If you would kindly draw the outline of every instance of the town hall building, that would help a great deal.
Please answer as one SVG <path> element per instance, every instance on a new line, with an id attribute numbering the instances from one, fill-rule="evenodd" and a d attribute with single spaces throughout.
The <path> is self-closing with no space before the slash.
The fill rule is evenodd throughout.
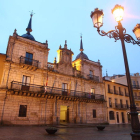
<path id="1" fill-rule="evenodd" d="M 80 43 L 80 51 L 73 62 L 72 59 L 74 54 L 71 49 L 68 49 L 67 42 L 66 40 L 63 47 L 59 45 L 57 52 L 57 59 L 55 58 L 53 63 L 48 62 L 49 51 L 51 51 L 48 47 L 48 42 L 45 43 L 41 43 L 35 40 L 35 39 L 31 33 L 32 29 L 31 26 L 32 18 L 32 14 L 27 28 L 26 29 L 27 33 L 21 36 L 17 34 L 17 31 L 15 30 L 12 36 L 9 37 L 8 45 L 7 46 L 6 57 L 3 57 L 3 68 L 0 81 L 1 81 L 0 86 L 0 118 L 1 124 L 28 125 L 58 124 L 62 122 L 71 123 L 105 123 L 107 122 L 105 94 L 104 84 L 102 78 L 102 66 L 100 61 L 96 62 L 92 61 L 88 57 L 84 52 L 82 40 L 82 36 Z"/>

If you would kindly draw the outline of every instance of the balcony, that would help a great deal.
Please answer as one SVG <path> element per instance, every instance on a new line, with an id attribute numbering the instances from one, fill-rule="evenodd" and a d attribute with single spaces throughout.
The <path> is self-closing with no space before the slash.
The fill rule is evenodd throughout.
<path id="1" fill-rule="evenodd" d="M 125 110 L 129 109 L 129 106 L 127 104 L 123 104 L 113 103 L 113 107 L 114 109 Z"/>
<path id="2" fill-rule="evenodd" d="M 113 94 L 113 90 L 112 89 L 108 89 L 108 93 L 109 93 Z"/>
<path id="3" fill-rule="evenodd" d="M 129 93 L 125 93 L 125 96 L 129 97 Z"/>
<path id="4" fill-rule="evenodd" d="M 136 110 L 139 111 L 140 111 L 140 107 L 136 107 Z"/>
<path id="5" fill-rule="evenodd" d="M 46 94 L 57 95 L 65 96 L 74 97 L 81 98 L 92 99 L 99 100 L 103 101 L 104 99 L 104 95 L 96 94 L 95 94 L 84 92 L 72 90 L 65 90 L 67 89 L 63 90 L 62 88 L 50 87 L 49 86 L 43 87 L 45 86 L 31 84 L 27 86 L 21 84 L 23 83 L 21 82 L 12 81 L 11 84 L 11 89 L 18 91 L 27 92 L 29 92 L 40 94 L 39 96 L 43 94 L 46 95 Z"/>
<path id="6" fill-rule="evenodd" d="M 116 90 L 115 89 L 114 94 L 118 95 L 118 91 Z"/>
<path id="7" fill-rule="evenodd" d="M 20 63 L 30 65 L 38 68 L 38 65 L 39 61 L 35 60 L 25 57 L 21 56 L 20 59 Z"/>
<path id="8" fill-rule="evenodd" d="M 123 96 L 124 95 L 122 91 L 121 92 L 120 90 L 119 95 Z"/>
<path id="9" fill-rule="evenodd" d="M 140 89 L 140 86 L 138 85 L 132 85 L 132 87 L 136 89 Z"/>
<path id="10" fill-rule="evenodd" d="M 135 101 L 136 100 L 140 100 L 140 96 L 134 96 Z"/>
<path id="11" fill-rule="evenodd" d="M 87 74 L 88 79 L 92 80 L 96 82 L 99 82 L 99 76 L 97 76 L 89 74 L 88 76 Z"/>

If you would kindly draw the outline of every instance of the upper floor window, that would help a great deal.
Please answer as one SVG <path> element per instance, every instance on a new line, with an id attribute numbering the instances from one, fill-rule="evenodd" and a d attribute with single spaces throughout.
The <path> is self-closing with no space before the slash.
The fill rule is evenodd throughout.
<path id="1" fill-rule="evenodd" d="M 112 102 L 110 97 L 109 100 L 109 107 L 112 107 Z"/>
<path id="2" fill-rule="evenodd" d="M 28 76 L 23 75 L 22 84 L 22 90 L 25 90 L 29 91 L 30 83 L 30 77 Z"/>
<path id="3" fill-rule="evenodd" d="M 126 100 L 126 107 L 128 108 L 129 107 L 128 104 L 128 100 Z"/>
<path id="4" fill-rule="evenodd" d="M 68 84 L 66 83 L 62 83 L 62 95 L 67 95 L 68 88 Z"/>
<path id="5" fill-rule="evenodd" d="M 95 94 L 95 89 L 93 88 L 91 88 L 91 93 L 94 94 Z"/>
<path id="6" fill-rule="evenodd" d="M 33 58 L 33 54 L 31 53 L 26 52 L 25 64 L 33 65 L 32 64 Z"/>
<path id="7" fill-rule="evenodd" d="M 93 71 L 91 69 L 89 72 L 90 76 L 94 75 L 93 74 Z"/>
<path id="8" fill-rule="evenodd" d="M 116 87 L 114 85 L 114 93 L 116 93 Z"/>
<path id="9" fill-rule="evenodd" d="M 133 83 L 134 87 L 136 84 L 136 82 L 134 80 Z"/>
<path id="10" fill-rule="evenodd" d="M 108 92 L 110 92 L 110 85 L 108 83 Z"/>
<path id="11" fill-rule="evenodd" d="M 119 93 L 121 93 L 121 88 L 119 86 Z"/>

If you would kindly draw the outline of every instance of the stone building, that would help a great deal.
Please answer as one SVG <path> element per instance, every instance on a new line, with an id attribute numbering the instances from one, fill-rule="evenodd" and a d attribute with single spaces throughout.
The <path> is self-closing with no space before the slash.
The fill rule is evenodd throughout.
<path id="1" fill-rule="evenodd" d="M 112 82 L 110 79 L 109 81 L 107 76 L 105 76 L 103 81 L 105 85 L 105 91 L 106 95 L 105 93 L 107 104 L 107 113 L 108 123 L 111 124 L 123 124 L 121 123 L 125 124 L 130 123 L 130 108 L 129 110 L 130 104 L 129 99 L 128 86 L 115 82 Z"/>
<path id="2" fill-rule="evenodd" d="M 139 121 L 140 121 L 140 83 L 139 85 L 140 81 L 140 77 L 139 73 L 133 73 L 135 74 L 131 74 L 131 82 L 133 90 L 133 94 L 134 96 L 135 102 L 137 109 Z M 111 80 L 114 82 L 118 82 L 122 84 L 127 85 L 127 82 L 126 75 L 115 75 L 111 77 Z"/>
<path id="3" fill-rule="evenodd" d="M 67 47 L 67 43 L 65 40 L 64 48 L 60 46 L 57 52 L 58 57 L 54 61 L 53 63 L 48 62 L 48 57 L 49 53 L 48 42 L 44 43 L 41 43 L 35 40 L 35 39 L 31 34 L 32 29 L 31 27 L 32 17 L 32 13 L 27 29 L 27 33 L 21 36 L 18 35 L 16 30 L 14 31 L 13 36 L 10 36 L 9 39 L 6 53 L 6 57 L 4 61 L 4 65 L 3 72 L 0 85 L 0 115 L 1 123 L 6 124 L 26 125 L 39 124 L 59 124 L 60 122 L 77 123 L 103 123 L 107 122 L 106 111 L 106 102 L 104 98 L 105 91 L 103 82 L 102 77 L 102 67 L 99 61 L 95 62 L 88 59 L 87 55 L 83 53 L 83 48 L 82 37 L 81 39 L 80 48 L 80 52 L 74 61 L 72 61 L 72 57 L 74 53 Z"/>

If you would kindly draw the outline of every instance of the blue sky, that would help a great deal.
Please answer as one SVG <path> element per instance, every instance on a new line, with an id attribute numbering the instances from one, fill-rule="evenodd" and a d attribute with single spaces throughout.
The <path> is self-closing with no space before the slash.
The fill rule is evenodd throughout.
<path id="1" fill-rule="evenodd" d="M 140 9 L 140 1 L 138 0 L 90 0 L 42 0 L 26 0 L 22 1 L 18 0 L 0 0 L 0 18 L 1 20 L 0 25 L 1 29 L 0 40 L 0 53 L 6 53 L 6 49 L 8 41 L 9 36 L 13 34 L 15 27 L 19 35 L 22 35 L 26 33 L 26 28 L 28 24 L 30 16 L 29 11 L 33 10 L 35 14 L 32 21 L 32 34 L 36 40 L 43 43 L 47 40 L 49 45 L 50 50 L 49 55 L 49 62 L 53 62 L 55 56 L 57 56 L 57 52 L 59 45 L 64 46 L 65 39 L 67 40 L 68 48 L 74 52 L 73 61 L 79 52 L 80 44 L 80 35 L 82 32 L 83 38 L 83 43 L 84 51 L 88 56 L 90 60 L 97 61 L 99 59 L 103 67 L 103 77 L 105 74 L 107 69 L 109 75 L 118 74 L 124 74 L 125 72 L 121 43 L 120 41 L 114 42 L 114 40 L 107 37 L 103 37 L 98 34 L 96 30 L 93 26 L 90 16 L 91 11 L 98 7 L 99 9 L 103 9 L 104 15 L 104 24 L 101 29 L 105 31 L 113 30 L 117 24 L 111 12 L 111 8 L 112 10 L 116 4 L 122 5 L 124 8 L 124 17 L 122 23 L 126 29 L 127 33 L 131 35 L 136 40 L 135 36 L 132 31 L 136 24 L 140 22 L 140 15 L 139 17 Z M 140 47 L 126 42 L 126 48 L 130 70 L 130 73 L 140 72 Z"/>

